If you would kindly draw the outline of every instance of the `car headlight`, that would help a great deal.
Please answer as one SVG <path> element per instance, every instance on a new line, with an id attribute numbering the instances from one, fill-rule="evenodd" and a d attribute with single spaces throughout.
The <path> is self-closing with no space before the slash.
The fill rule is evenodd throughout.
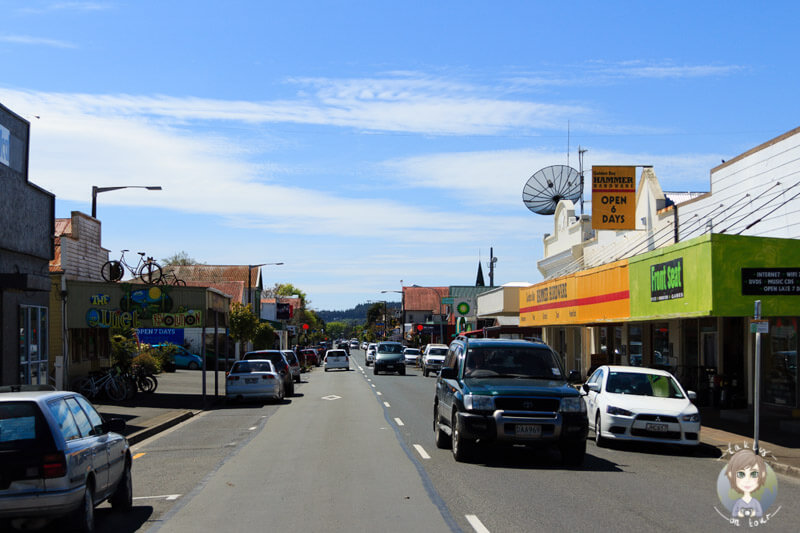
<path id="1" fill-rule="evenodd" d="M 561 399 L 560 404 L 560 412 L 586 412 L 586 407 L 584 402 L 581 397 L 566 397 Z"/>
<path id="2" fill-rule="evenodd" d="M 611 415 L 624 416 L 633 416 L 633 412 L 624 409 L 609 405 L 606 409 L 606 412 Z"/>
<path id="3" fill-rule="evenodd" d="M 466 394 L 464 397 L 464 405 L 467 410 L 482 411 L 494 411 L 494 405 L 492 396 Z"/>
<path id="4" fill-rule="evenodd" d="M 698 413 L 693 413 L 695 414 L 690 414 L 684 415 L 681 417 L 682 421 L 687 422 L 700 422 L 700 414 Z"/>

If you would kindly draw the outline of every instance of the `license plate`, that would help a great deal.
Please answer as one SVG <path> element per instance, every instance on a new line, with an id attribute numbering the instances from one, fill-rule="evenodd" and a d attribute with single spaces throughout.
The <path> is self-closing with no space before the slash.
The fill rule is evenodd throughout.
<path id="1" fill-rule="evenodd" d="M 245 378 L 245 380 L 244 380 L 246 384 L 254 384 L 258 382 L 258 378 Z"/>
<path id="2" fill-rule="evenodd" d="M 517 424 L 516 427 L 515 432 L 517 436 L 521 436 L 536 437 L 541 436 L 542 430 L 540 425 L 524 424 Z"/>
<path id="3" fill-rule="evenodd" d="M 650 431 L 659 432 L 664 432 L 668 431 L 668 425 L 666 424 L 661 424 L 647 423 L 646 425 L 646 429 Z"/>

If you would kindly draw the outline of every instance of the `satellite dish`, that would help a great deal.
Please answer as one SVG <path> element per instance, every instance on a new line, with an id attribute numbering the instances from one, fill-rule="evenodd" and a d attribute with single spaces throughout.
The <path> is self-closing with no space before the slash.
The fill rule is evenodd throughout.
<path id="1" fill-rule="evenodd" d="M 524 186 L 522 195 L 523 201 L 527 208 L 537 214 L 548 215 L 554 214 L 556 206 L 561 199 L 576 202 L 580 200 L 582 195 L 582 184 L 579 172 L 574 168 L 563 165 L 553 165 L 542 169 L 533 174 Z"/>

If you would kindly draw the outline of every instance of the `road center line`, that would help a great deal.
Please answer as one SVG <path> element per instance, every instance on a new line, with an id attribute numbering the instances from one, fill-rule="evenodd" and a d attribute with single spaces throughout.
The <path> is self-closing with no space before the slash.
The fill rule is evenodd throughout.
<path id="1" fill-rule="evenodd" d="M 430 457 L 428 454 L 421 445 L 417 444 L 412 445 L 421 457 L 423 459 L 430 459 Z"/>
<path id="2" fill-rule="evenodd" d="M 404 425 L 403 421 L 399 418 L 394 418 L 394 420 L 397 424 L 399 426 L 404 426 Z"/>
<path id="3" fill-rule="evenodd" d="M 465 517 L 470 524 L 472 526 L 476 533 L 490 533 L 489 531 L 478 518 L 476 515 L 465 515 Z"/>
<path id="4" fill-rule="evenodd" d="M 257 430 L 257 426 L 252 426 L 254 427 L 247 428 L 251 431 L 255 430 L 256 428 Z"/>
<path id="5" fill-rule="evenodd" d="M 382 396 L 382 393 L 380 391 L 376 391 L 376 393 L 378 396 Z"/>

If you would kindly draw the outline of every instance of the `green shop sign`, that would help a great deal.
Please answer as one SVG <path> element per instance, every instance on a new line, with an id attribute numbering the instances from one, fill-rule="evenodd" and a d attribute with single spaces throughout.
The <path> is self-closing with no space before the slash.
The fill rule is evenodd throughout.
<path id="1" fill-rule="evenodd" d="M 683 271 L 683 258 L 681 257 L 667 262 L 653 265 L 650 266 L 650 298 L 651 302 L 676 299 L 684 297 Z"/>

